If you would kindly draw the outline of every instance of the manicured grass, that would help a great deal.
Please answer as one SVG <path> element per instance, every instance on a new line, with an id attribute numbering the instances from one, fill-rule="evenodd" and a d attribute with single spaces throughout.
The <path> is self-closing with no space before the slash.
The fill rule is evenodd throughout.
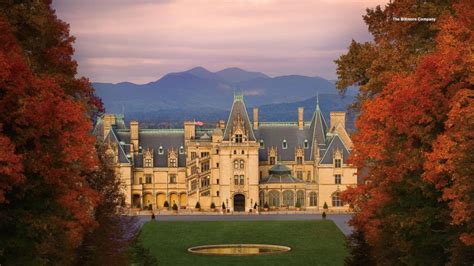
<path id="1" fill-rule="evenodd" d="M 143 226 L 140 239 L 144 247 L 149 248 L 150 252 L 158 259 L 159 265 L 287 265 L 343 265 L 344 259 L 348 253 L 344 245 L 344 236 L 332 221 L 327 220 L 319 221 L 258 221 L 172 222 L 153 221 L 147 223 Z M 291 252 L 280 254 L 239 257 L 211 256 L 192 254 L 187 251 L 189 247 L 201 245 L 222 244 L 271 244 L 288 246 L 292 248 Z"/>

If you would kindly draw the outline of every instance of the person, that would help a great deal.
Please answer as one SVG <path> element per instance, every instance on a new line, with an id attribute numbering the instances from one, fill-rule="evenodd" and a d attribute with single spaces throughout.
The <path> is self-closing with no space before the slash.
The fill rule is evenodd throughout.
<path id="1" fill-rule="evenodd" d="M 151 219 L 154 220 L 155 220 L 155 215 L 152 211 Z"/>

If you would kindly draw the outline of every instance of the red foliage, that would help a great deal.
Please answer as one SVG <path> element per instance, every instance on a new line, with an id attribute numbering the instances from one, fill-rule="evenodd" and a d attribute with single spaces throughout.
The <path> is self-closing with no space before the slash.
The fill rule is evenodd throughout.
<path id="1" fill-rule="evenodd" d="M 436 51 L 422 59 L 414 72 L 407 74 L 393 74 L 388 84 L 378 96 L 364 103 L 361 115 L 357 122 L 358 132 L 354 137 L 354 150 L 351 160 L 358 168 L 368 168 L 368 174 L 365 179 L 366 183 L 343 193 L 343 199 L 354 205 L 357 211 L 351 222 L 356 228 L 364 232 L 367 240 L 373 247 L 381 247 L 388 244 L 380 242 L 386 228 L 391 228 L 391 233 L 403 235 L 408 233 L 422 235 L 421 231 L 416 233 L 414 225 L 433 218 L 428 217 L 427 213 L 432 214 L 432 205 L 422 208 L 406 209 L 405 218 L 392 212 L 394 206 L 398 207 L 408 202 L 412 192 L 418 189 L 425 198 L 436 198 L 441 202 L 447 202 L 451 212 L 452 224 L 461 225 L 457 231 L 458 237 L 467 245 L 474 245 L 473 217 L 474 207 L 472 196 L 474 192 L 472 153 L 474 141 L 473 72 L 474 67 L 473 44 L 474 7 L 471 1 L 461 1 L 455 6 L 456 15 L 443 18 L 437 40 Z M 406 252 L 416 244 L 413 239 L 396 239 L 389 244 Z M 444 217 L 441 206 L 437 217 Z M 420 202 L 412 202 L 412 206 L 420 206 Z M 434 185 L 434 192 L 429 188 Z"/>
<path id="2" fill-rule="evenodd" d="M 60 85 L 57 77 L 44 74 L 37 76 L 33 75 L 22 54 L 21 48 L 16 41 L 8 23 L 0 16 L 0 89 L 0 176 L 0 204 L 9 204 L 2 206 L 1 221 L 3 229 L 8 226 L 6 222 L 11 221 L 24 222 L 23 226 L 48 227 L 54 222 L 54 228 L 62 228 L 56 234 L 65 234 L 65 241 L 60 243 L 48 243 L 46 239 L 31 239 L 26 241 L 38 241 L 38 249 L 46 253 L 49 249 L 45 246 L 61 244 L 64 251 L 79 246 L 85 232 L 95 226 L 93 211 L 99 199 L 98 193 L 90 188 L 86 180 L 86 175 L 97 168 L 97 163 L 94 138 L 91 134 L 91 123 L 87 116 L 87 103 L 80 98 L 76 99 L 66 92 Z M 12 217 L 16 213 L 15 208 L 30 193 L 41 188 L 50 192 L 50 199 L 37 198 L 37 207 L 42 210 L 42 201 L 52 200 L 57 207 L 53 208 L 43 213 L 41 218 L 32 216 Z M 77 80 L 78 87 L 86 88 L 89 84 L 84 80 Z M 65 56 L 58 50 L 56 56 Z M 29 236 L 16 235 L 16 239 Z"/>

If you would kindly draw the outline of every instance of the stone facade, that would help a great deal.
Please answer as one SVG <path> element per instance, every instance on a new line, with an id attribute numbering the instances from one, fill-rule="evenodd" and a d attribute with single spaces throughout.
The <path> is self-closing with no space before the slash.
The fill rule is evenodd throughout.
<path id="1" fill-rule="evenodd" d="M 305 209 L 322 210 L 325 202 L 330 210 L 343 211 L 348 210 L 348 206 L 342 203 L 338 197 L 339 192 L 357 183 L 356 169 L 346 162 L 353 145 L 345 128 L 345 112 L 331 112 L 328 126 L 316 102 L 316 109 L 310 122 L 303 121 L 304 108 L 298 108 L 298 122 L 258 122 L 258 108 L 253 108 L 253 120 L 251 124 L 242 95 L 236 95 L 228 120 L 218 122 L 215 128 L 200 128 L 197 122 L 185 121 L 183 129 L 140 129 L 138 121 L 132 121 L 127 129 L 122 116 L 105 114 L 98 122 L 95 128 L 95 133 L 102 138 L 107 146 L 107 154 L 116 166 L 116 171 L 123 183 L 127 203 L 130 207 L 160 209 L 164 208 L 166 201 L 171 208 L 175 203 L 179 208 L 194 208 L 198 201 L 202 209 L 209 209 L 212 203 L 220 210 L 223 203 L 229 211 L 248 211 L 256 205 L 262 208 L 267 205 L 272 209 L 293 209 L 297 206 Z"/>

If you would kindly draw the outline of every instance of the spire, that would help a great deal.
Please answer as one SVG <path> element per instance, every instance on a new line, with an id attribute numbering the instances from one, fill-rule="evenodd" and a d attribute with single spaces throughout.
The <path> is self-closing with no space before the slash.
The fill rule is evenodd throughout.
<path id="1" fill-rule="evenodd" d="M 235 130 L 239 128 L 243 130 L 243 134 L 247 134 L 248 140 L 252 141 L 256 140 L 249 118 L 244 101 L 243 96 L 243 91 L 237 92 L 234 89 L 234 98 L 232 107 L 226 125 L 224 132 L 224 140 L 231 140 L 231 134 L 234 134 Z"/>
<path id="2" fill-rule="evenodd" d="M 320 111 L 319 102 L 319 93 L 317 90 L 316 97 L 316 110 Z"/>

